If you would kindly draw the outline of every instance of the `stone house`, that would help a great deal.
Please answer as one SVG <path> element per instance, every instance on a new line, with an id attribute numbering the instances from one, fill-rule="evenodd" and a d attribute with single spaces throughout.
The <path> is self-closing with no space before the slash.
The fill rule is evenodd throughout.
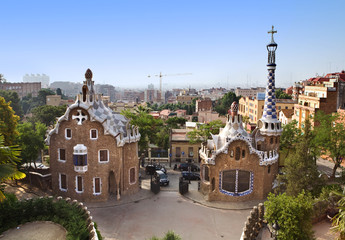
<path id="1" fill-rule="evenodd" d="M 138 128 L 129 125 L 129 121 L 122 115 L 114 112 L 103 103 L 101 96 L 94 92 L 94 81 L 92 81 L 92 72 L 88 69 L 85 75 L 86 80 L 82 88 L 82 93 L 77 96 L 76 102 L 68 107 L 64 115 L 59 118 L 53 130 L 49 132 L 46 142 L 50 147 L 49 151 L 50 157 L 50 165 L 52 177 L 52 189 L 54 194 L 72 198 L 81 201 L 106 201 L 112 196 L 116 195 L 118 200 L 123 195 L 135 193 L 139 190 L 139 179 L 138 142 L 140 138 Z"/>

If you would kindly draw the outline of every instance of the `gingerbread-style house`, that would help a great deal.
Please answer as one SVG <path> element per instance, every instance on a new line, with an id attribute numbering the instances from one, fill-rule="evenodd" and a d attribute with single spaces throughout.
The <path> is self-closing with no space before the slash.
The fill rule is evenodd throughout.
<path id="1" fill-rule="evenodd" d="M 200 150 L 201 164 L 201 185 L 200 190 L 206 197 L 210 201 L 243 201 L 266 198 L 268 194 L 272 189 L 273 183 L 278 172 L 279 144 L 279 140 L 282 130 L 280 121 L 277 118 L 275 102 L 275 51 L 278 45 L 274 42 L 273 35 L 276 31 L 271 30 L 272 36 L 271 43 L 267 44 L 268 54 L 268 81 L 266 89 L 264 112 L 262 117 L 258 122 L 257 127 L 250 135 L 243 127 L 242 116 L 238 114 L 238 106 L 236 102 L 231 105 L 226 126 L 222 129 L 218 135 L 213 135 L 211 140 L 207 141 Z"/>
<path id="2" fill-rule="evenodd" d="M 59 118 L 53 130 L 49 132 L 46 142 L 49 146 L 50 158 L 50 165 L 52 177 L 52 189 L 54 194 L 75 199 L 82 201 L 105 201 L 113 196 L 119 199 L 121 195 L 136 193 L 139 189 L 138 142 L 140 138 L 140 134 L 137 128 L 129 124 L 129 120 L 119 113 L 115 113 L 102 102 L 101 95 L 94 93 L 94 81 L 92 81 L 92 71 L 88 69 L 85 75 L 86 80 L 82 88 L 82 94 L 78 95 L 75 103 L 68 107 L 64 115 Z"/>

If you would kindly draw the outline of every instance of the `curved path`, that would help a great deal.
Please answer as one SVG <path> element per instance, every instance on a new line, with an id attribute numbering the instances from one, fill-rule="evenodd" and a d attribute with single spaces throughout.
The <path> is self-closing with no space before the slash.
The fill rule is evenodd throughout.
<path id="1" fill-rule="evenodd" d="M 20 239 L 31 240 L 66 240 L 66 231 L 61 225 L 51 222 L 47 222 L 37 221 L 35 222 L 30 222 L 20 226 L 16 228 L 10 229 L 2 234 L 1 240 L 16 240 Z"/>

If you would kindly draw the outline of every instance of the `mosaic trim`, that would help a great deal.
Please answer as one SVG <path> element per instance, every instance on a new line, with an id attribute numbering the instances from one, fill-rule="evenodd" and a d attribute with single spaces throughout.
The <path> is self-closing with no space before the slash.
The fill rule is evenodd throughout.
<path id="1" fill-rule="evenodd" d="M 232 170 L 236 170 L 235 190 L 235 192 L 230 192 L 222 189 L 222 184 L 223 172 L 222 170 L 219 174 L 219 191 L 224 194 L 227 195 L 235 197 L 244 196 L 252 193 L 253 191 L 254 178 L 254 174 L 252 171 L 248 171 L 246 172 L 250 172 L 250 185 L 249 189 L 243 192 L 238 193 L 238 171 L 244 171 L 246 170 L 236 169 L 230 169 Z"/>

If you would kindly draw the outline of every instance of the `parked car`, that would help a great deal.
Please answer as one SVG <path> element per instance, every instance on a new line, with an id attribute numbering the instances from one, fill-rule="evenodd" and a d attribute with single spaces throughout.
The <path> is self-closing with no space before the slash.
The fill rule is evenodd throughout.
<path id="1" fill-rule="evenodd" d="M 161 185 L 165 186 L 163 185 L 169 185 L 169 179 L 167 174 L 160 170 L 157 170 L 155 174 L 156 174 L 156 177 L 159 176 L 160 185 L 163 186 Z"/>
<path id="2" fill-rule="evenodd" d="M 158 165 L 152 165 L 150 164 L 146 166 L 145 171 L 147 175 L 154 175 L 155 171 L 160 170 L 164 172 L 166 175 L 167 171 L 166 168 L 164 166 Z"/>
<path id="3" fill-rule="evenodd" d="M 189 166 L 191 169 L 191 171 L 200 171 L 200 169 L 197 165 L 190 163 L 181 163 L 178 168 L 179 168 L 180 171 L 189 171 Z"/>
<path id="4" fill-rule="evenodd" d="M 181 174 L 182 174 L 183 179 L 188 180 L 200 180 L 200 174 L 196 172 L 183 171 Z"/>

